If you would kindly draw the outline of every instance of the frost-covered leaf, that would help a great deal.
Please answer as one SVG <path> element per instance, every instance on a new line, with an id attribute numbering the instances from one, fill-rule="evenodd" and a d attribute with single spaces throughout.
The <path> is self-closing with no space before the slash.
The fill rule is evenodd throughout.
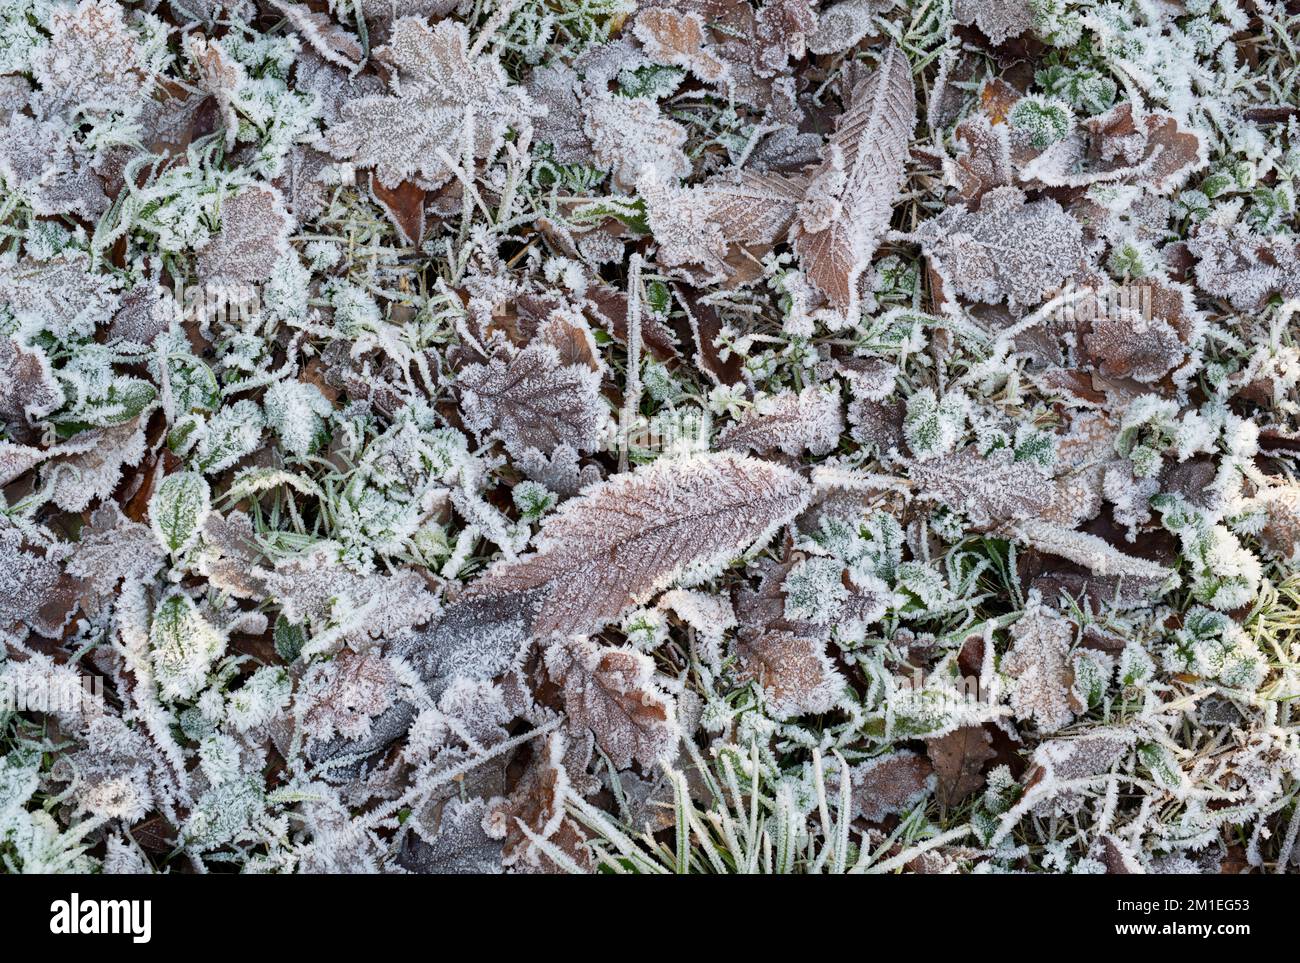
<path id="1" fill-rule="evenodd" d="M 852 318 L 859 300 L 858 285 L 889 222 L 894 200 L 903 182 L 906 157 L 916 119 L 915 93 L 909 61 L 900 48 L 891 44 L 873 75 L 856 85 L 828 143 L 822 165 L 814 172 L 792 233 L 792 242 L 809 279 L 842 315 Z"/>
<path id="2" fill-rule="evenodd" d="M 407 568 L 393 575 L 359 574 L 340 562 L 338 546 L 324 541 L 300 555 L 279 561 L 265 580 L 268 593 L 279 602 L 286 618 L 295 623 L 306 621 L 319 630 L 334 624 L 342 639 L 364 639 L 394 636 L 406 628 L 423 623 L 439 611 L 439 604 L 418 572 Z"/>
<path id="3" fill-rule="evenodd" d="M 242 512 L 232 512 L 225 516 L 211 511 L 207 516 L 202 531 L 202 547 L 197 560 L 198 569 L 211 585 L 235 597 L 261 600 L 267 593 L 261 551 L 257 543 L 255 530 L 248 515 Z"/>
<path id="4" fill-rule="evenodd" d="M 263 397 L 263 406 L 268 427 L 275 431 L 286 449 L 301 457 L 312 454 L 327 438 L 325 420 L 333 411 L 332 405 L 314 384 L 298 380 L 284 380 L 272 383 Z"/>
<path id="5" fill-rule="evenodd" d="M 737 245 L 765 246 L 780 242 L 792 224 L 806 185 L 804 178 L 741 172 L 735 175 L 722 175 L 686 189 L 660 179 L 652 168 L 645 169 L 637 182 L 637 191 L 646 203 L 648 222 L 659 246 L 657 261 L 667 267 L 698 263 L 720 277 L 734 273 L 727 260 Z"/>
<path id="6" fill-rule="evenodd" d="M 86 582 L 83 606 L 90 612 L 96 611 L 103 602 L 111 599 L 120 581 L 136 581 L 145 579 L 154 574 L 166 558 L 149 526 L 127 519 L 115 503 L 107 502 L 92 513 L 90 523 L 82 532 L 74 555 L 68 559 L 66 569 L 68 574 Z"/>
<path id="7" fill-rule="evenodd" d="M 197 253 L 197 267 L 200 278 L 209 283 L 260 283 L 268 280 L 276 263 L 288 250 L 287 239 L 292 225 L 278 191 L 269 187 L 257 187 L 247 189 L 223 201 L 220 208 L 221 228 Z"/>
<path id="8" fill-rule="evenodd" d="M 1032 755 L 1032 766 L 1026 774 L 1026 783 L 1044 798 L 1035 807 L 1035 811 L 1047 814 L 1070 812 L 1077 808 L 1082 798 L 1078 789 L 1059 788 L 1060 783 L 1087 779 L 1106 773 L 1133 750 L 1135 739 L 1134 732 L 1120 728 L 1098 727 L 1072 738 L 1053 738 L 1040 743 Z"/>
<path id="9" fill-rule="evenodd" d="M 727 69 L 719 84 L 720 90 L 736 101 L 776 111 L 788 110 L 791 97 L 783 82 L 790 76 L 789 60 L 804 57 L 807 37 L 816 26 L 816 5 L 808 0 L 770 0 L 756 8 L 744 0 L 674 0 L 672 4 L 653 5 L 650 9 L 660 6 L 678 15 L 695 13 L 705 22 L 711 42 L 709 52 L 725 64 Z"/>
<path id="10" fill-rule="evenodd" d="M 921 460 L 944 455 L 951 451 L 964 433 L 970 408 L 969 401 L 961 392 L 948 392 L 939 398 L 932 388 L 921 388 L 908 398 L 902 425 L 902 434 L 913 454 Z"/>
<path id="11" fill-rule="evenodd" d="M 935 781 L 933 767 L 926 757 L 908 750 L 901 750 L 856 764 L 849 771 L 853 815 L 869 822 L 878 822 L 888 816 L 906 812 L 934 789 Z"/>
<path id="12" fill-rule="evenodd" d="M 488 814 L 488 805 L 485 800 L 474 798 L 467 800 L 454 798 L 447 801 L 441 812 L 434 839 L 426 841 L 412 835 L 408 837 L 399 860 L 407 869 L 423 874 L 475 875 L 500 873 L 502 869 L 502 844 L 486 834 L 481 825 Z"/>
<path id="13" fill-rule="evenodd" d="M 1080 225 L 1049 197 L 1027 203 L 1025 193 L 1014 187 L 998 187 L 986 193 L 976 213 L 954 206 L 923 224 L 917 232 L 926 250 L 958 295 L 991 304 L 1007 301 L 1012 308 L 1035 305 L 1087 263 Z"/>
<path id="14" fill-rule="evenodd" d="M 892 6 L 892 0 L 843 0 L 828 6 L 820 12 L 815 29 L 808 38 L 808 48 L 811 53 L 821 55 L 842 53 L 857 45 L 869 32 L 873 32 L 873 17 Z"/>
<path id="15" fill-rule="evenodd" d="M 493 800 L 483 824 L 492 836 L 503 840 L 503 862 L 517 872 L 554 872 L 560 869 L 536 840 L 540 839 L 566 855 L 572 863 L 589 869 L 590 856 L 584 845 L 587 835 L 576 820 L 565 811 L 569 795 L 577 792 L 565 765 L 566 750 L 569 744 L 563 732 L 555 732 L 548 735 L 535 751 L 527 771 L 507 798 Z"/>
<path id="16" fill-rule="evenodd" d="M 205 474 L 215 474 L 229 467 L 256 449 L 261 438 L 265 420 L 260 407 L 250 399 L 243 399 L 226 406 L 209 419 L 202 431 L 195 457 L 196 466 Z"/>
<path id="17" fill-rule="evenodd" d="M 626 769 L 635 760 L 648 769 L 672 758 L 675 752 L 678 735 L 674 703 L 655 684 L 653 662 L 648 656 L 633 650 L 604 647 L 590 640 L 576 639 L 553 644 L 546 652 L 547 672 L 556 683 L 562 686 L 569 729 L 576 734 L 587 728 L 594 734 L 597 743 L 617 768 Z"/>
<path id="18" fill-rule="evenodd" d="M 273 6 L 283 14 L 301 38 L 328 62 L 350 70 L 357 68 L 365 57 L 362 47 L 356 35 L 339 26 L 326 15 L 312 10 L 307 4 L 271 0 Z"/>
<path id="19" fill-rule="evenodd" d="M 64 393 L 53 376 L 51 366 L 45 354 L 38 348 L 25 346 L 13 337 L 0 337 L 0 420 L 14 438 L 31 439 L 34 434 L 31 423 L 57 409 L 64 402 Z"/>
<path id="20" fill-rule="evenodd" d="M 830 711 L 843 696 L 845 680 L 834 666 L 827 651 L 827 640 L 818 636 L 797 635 L 783 630 L 782 631 L 742 632 L 732 645 L 738 663 L 738 679 L 742 682 L 754 682 L 763 688 L 771 711 L 776 718 L 787 718 L 807 714 L 818 714 Z"/>
<path id="21" fill-rule="evenodd" d="M 567 502 L 543 523 L 536 551 L 513 562 L 499 563 L 472 587 L 476 594 L 488 596 L 542 589 L 545 594 L 531 631 L 540 637 L 554 632 L 575 633 L 597 629 L 633 604 L 647 599 L 692 567 L 705 568 L 727 562 L 754 541 L 764 539 L 801 510 L 808 499 L 808 484 L 790 470 L 746 456 L 725 453 L 678 459 L 664 458 L 586 490 L 580 497 Z"/>
<path id="22" fill-rule="evenodd" d="M 174 589 L 157 604 L 150 624 L 149 639 L 152 661 L 162 697 L 169 700 L 187 699 L 193 696 L 206 684 L 208 673 L 214 662 L 225 650 L 227 641 L 223 633 L 210 623 L 199 610 L 192 599 L 180 589 Z"/>
<path id="23" fill-rule="evenodd" d="M 117 485 L 126 466 L 139 464 L 145 453 L 145 428 L 138 415 L 123 423 L 82 433 L 65 449 L 61 449 L 42 468 L 41 477 L 54 503 L 66 511 L 82 511 L 97 499 L 107 498 Z"/>
<path id="24" fill-rule="evenodd" d="M 508 450 L 517 455 L 533 448 L 548 456 L 560 445 L 568 445 L 583 454 L 599 448 L 608 410 L 600 394 L 600 377 L 586 366 L 561 363 L 559 352 L 549 344 L 534 343 L 520 352 L 495 355 L 487 364 L 473 364 L 462 371 L 458 379 L 467 426 L 481 435 L 499 435 Z"/>
<path id="25" fill-rule="evenodd" d="M 1087 299 L 1071 307 L 1075 317 L 1090 326 L 1081 340 L 1085 356 L 1109 377 L 1130 378 L 1146 383 L 1157 381 L 1186 360 L 1190 344 L 1200 335 L 1203 324 L 1190 289 L 1172 282 L 1145 280 L 1122 286 L 1096 299 Z"/>
<path id="26" fill-rule="evenodd" d="M 369 180 L 370 195 L 384 211 L 390 221 L 397 230 L 399 238 L 406 243 L 418 246 L 426 231 L 426 207 L 427 191 L 412 182 L 404 182 L 395 189 L 388 189 L 372 174 Z"/>
<path id="27" fill-rule="evenodd" d="M 210 509 L 211 495 L 209 486 L 203 476 L 193 472 L 178 472 L 166 476 L 155 490 L 150 499 L 149 516 L 154 533 L 163 547 L 174 555 L 182 554 L 197 540 Z"/>
<path id="28" fill-rule="evenodd" d="M 330 661 L 314 663 L 308 670 L 299 685 L 296 700 L 303 722 L 304 733 L 313 741 L 327 742 L 337 735 L 347 739 L 360 739 L 369 734 L 373 720 L 389 709 L 398 697 L 399 681 L 391 662 L 375 648 L 361 654 L 347 649 Z"/>
<path id="29" fill-rule="evenodd" d="M 1010 629 L 1012 645 L 1002 659 L 1001 670 L 1014 680 L 1009 703 L 1018 719 L 1035 721 L 1039 729 L 1046 732 L 1055 731 L 1073 720 L 1075 713 L 1070 696 L 1074 676 L 1067 658 L 1073 637 L 1073 624 L 1051 610 L 1041 607 L 1029 609 Z"/>
<path id="30" fill-rule="evenodd" d="M 91 220 L 98 218 L 111 205 L 103 182 L 93 167 L 93 155 L 73 136 L 74 130 L 59 120 L 40 120 L 15 112 L 0 130 L 0 175 L 9 186 L 27 198 L 35 213 L 46 216 L 72 214 Z"/>
<path id="31" fill-rule="evenodd" d="M 201 34 L 193 33 L 186 38 L 185 50 L 196 72 L 199 87 L 213 98 L 219 110 L 225 130 L 225 141 L 226 151 L 233 151 L 237 142 L 240 128 L 240 118 L 235 103 L 241 88 L 248 83 L 248 76 L 242 63 L 232 57 L 219 41 L 211 41 Z"/>
<path id="32" fill-rule="evenodd" d="M 26 544 L 22 533 L 5 521 L 0 523 L 0 633 L 5 635 L 15 628 L 25 625 L 45 636 L 58 638 L 76 606 L 76 585 L 69 585 L 63 574 L 62 558 L 64 551 L 58 548 L 42 550 L 37 546 Z"/>
<path id="33" fill-rule="evenodd" d="M 972 448 L 966 448 L 954 454 L 909 464 L 908 472 L 919 497 L 944 503 L 969 515 L 974 522 L 981 525 L 1024 518 L 1037 518 L 1050 507 L 1057 496 L 1057 489 L 1042 471 L 1028 461 L 1016 461 L 1012 453 L 1002 448 L 984 459 Z"/>
<path id="34" fill-rule="evenodd" d="M 0 303 L 5 303 L 18 322 L 50 331 L 62 337 L 87 336 L 111 318 L 119 303 L 114 279 L 91 270 L 89 258 L 81 251 L 66 251 L 47 261 L 0 261 Z"/>
<path id="35" fill-rule="evenodd" d="M 1195 271 L 1197 284 L 1209 295 L 1228 301 L 1237 311 L 1256 312 L 1261 310 L 1272 296 L 1279 294 L 1285 298 L 1300 298 L 1300 244 L 1293 238 L 1283 236 L 1263 237 L 1253 234 L 1241 224 L 1226 227 L 1206 223 L 1199 226 L 1187 245 L 1190 252 L 1197 260 Z"/>
<path id="36" fill-rule="evenodd" d="M 409 661 L 435 695 L 441 693 L 453 679 L 488 679 L 507 671 L 530 638 L 531 627 L 540 593 L 532 592 L 493 597 L 465 599 L 448 606 L 430 626 L 399 640 L 394 647 L 394 652 Z"/>
<path id="37" fill-rule="evenodd" d="M 1260 541 L 1272 556 L 1287 564 L 1296 564 L 1300 559 L 1300 485 L 1292 483 L 1270 485 L 1256 496 L 1263 505 L 1267 514 L 1267 519 L 1259 534 Z"/>
<path id="38" fill-rule="evenodd" d="M 1034 548 L 1069 560 L 1087 568 L 1099 576 L 1122 578 L 1132 590 L 1153 589 L 1159 587 L 1174 575 L 1172 571 L 1155 562 L 1124 553 L 1097 536 L 1065 528 L 1051 522 L 1028 518 L 1023 518 L 1012 527 L 1016 535 Z"/>
<path id="39" fill-rule="evenodd" d="M 633 31 L 642 44 L 646 55 L 653 62 L 667 66 L 676 66 L 690 71 L 705 83 L 717 83 L 727 74 L 728 66 L 707 48 L 704 19 L 694 11 L 682 12 L 661 8 L 644 11 L 636 20 Z"/>
<path id="40" fill-rule="evenodd" d="M 533 101 L 547 111 L 535 120 L 535 136 L 539 141 L 551 144 L 554 160 L 560 164 L 582 164 L 592 160 L 591 143 L 583 129 L 583 110 L 578 94 L 579 78 L 573 68 L 560 64 L 553 64 L 534 69 L 528 84 L 528 92 Z"/>
<path id="41" fill-rule="evenodd" d="M 977 26 L 981 32 L 995 44 L 1000 44 L 1033 28 L 1034 22 L 1033 3 L 1029 0 L 954 0 L 953 16 L 957 23 Z"/>
<path id="42" fill-rule="evenodd" d="M 677 122 L 663 115 L 656 101 L 648 97 L 630 97 L 596 94 L 582 103 L 585 115 L 584 129 L 591 142 L 594 158 L 601 167 L 609 170 L 615 186 L 630 191 L 648 167 L 660 181 L 675 183 L 690 172 L 690 163 L 682 149 L 687 139 L 687 130 Z"/>
<path id="43" fill-rule="evenodd" d="M 66 104 L 98 111 L 133 108 L 149 80 L 149 73 L 141 61 L 141 51 L 135 35 L 125 23 L 123 6 L 109 0 L 82 0 L 74 6 L 55 6 L 50 13 L 49 25 L 51 36 L 49 43 L 32 54 L 32 71 L 44 94 L 60 105 Z"/>
<path id="44" fill-rule="evenodd" d="M 814 385 L 799 392 L 787 391 L 761 399 L 743 415 L 740 421 L 724 429 L 718 436 L 719 446 L 763 454 L 777 449 L 795 457 L 807 452 L 815 455 L 824 455 L 838 446 L 844 422 L 838 387 L 830 389 Z"/>
<path id="45" fill-rule="evenodd" d="M 958 195 L 968 206 L 976 207 L 987 193 L 995 188 L 1011 184 L 1014 176 L 1010 152 L 1010 144 L 1007 124 L 993 124 L 985 113 L 980 113 L 969 118 L 957 126 L 955 137 L 961 148 L 953 164 L 952 172 L 958 189 Z"/>
<path id="46" fill-rule="evenodd" d="M 1108 771 L 1134 745 L 1134 734 L 1128 730 L 1098 728 L 1079 738 L 1051 739 L 1040 744 L 1033 753 L 1034 765 L 1041 767 L 1048 776 L 1059 781 L 1082 779 Z"/>
<path id="47" fill-rule="evenodd" d="M 122 339 L 146 346 L 151 346 L 157 338 L 169 328 L 173 319 L 179 314 L 179 306 L 169 292 L 157 283 L 143 282 L 121 296 L 118 309 L 112 316 L 107 332 L 109 340 Z"/>
<path id="48" fill-rule="evenodd" d="M 0 441 L 0 487 L 6 486 L 49 457 L 49 451 L 39 448 L 16 444 L 6 441 Z"/>
<path id="49" fill-rule="evenodd" d="M 324 147 L 334 156 L 374 170 L 383 185 L 394 189 L 405 180 L 415 180 L 428 189 L 440 188 L 453 175 L 443 156 L 454 162 L 460 162 L 467 116 L 473 115 L 472 156 L 486 158 L 497 150 L 508 126 L 522 126 L 533 108 L 520 87 L 508 87 L 504 72 L 492 56 L 470 56 L 468 33 L 464 25 L 448 18 L 431 27 L 417 17 L 403 17 L 394 23 L 388 44 L 374 52 L 375 58 L 391 68 L 390 94 L 361 97 L 341 105 L 338 121 L 325 132 Z"/>
<path id="50" fill-rule="evenodd" d="M 1160 194 L 1169 194 L 1182 185 L 1193 172 L 1205 166 L 1208 151 L 1205 137 L 1169 114 L 1157 112 L 1140 113 L 1132 101 L 1124 101 L 1103 114 L 1088 118 L 1075 127 L 1061 102 L 1026 97 L 1010 108 L 1013 154 L 1020 169 L 1018 175 L 1024 183 L 1054 187 L 1082 187 L 1094 184 L 1141 184 Z"/>
<path id="51" fill-rule="evenodd" d="M 581 467 L 577 450 L 570 445 L 562 444 L 557 446 L 548 458 L 535 449 L 528 450 L 516 462 L 529 479 L 542 485 L 550 491 L 564 497 L 571 497 L 588 485 L 598 482 L 602 477 L 599 467 L 592 464 Z"/>

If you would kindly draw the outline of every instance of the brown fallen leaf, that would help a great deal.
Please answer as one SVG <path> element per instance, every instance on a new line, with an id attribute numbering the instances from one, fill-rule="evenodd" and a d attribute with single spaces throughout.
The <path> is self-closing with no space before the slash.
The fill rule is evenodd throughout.
<path id="1" fill-rule="evenodd" d="M 418 247 L 423 238 L 426 227 L 426 204 L 428 192 L 410 180 L 403 181 L 394 188 L 388 188 L 372 172 L 369 182 L 371 196 L 381 207 L 397 231 L 401 240 L 410 245 Z"/>
<path id="2" fill-rule="evenodd" d="M 970 795 L 983 787 L 985 781 L 983 770 L 986 763 L 995 756 L 989 734 L 980 726 L 964 726 L 939 738 L 927 740 L 927 753 L 936 773 L 936 797 L 942 807 L 950 808 L 958 805 Z"/>

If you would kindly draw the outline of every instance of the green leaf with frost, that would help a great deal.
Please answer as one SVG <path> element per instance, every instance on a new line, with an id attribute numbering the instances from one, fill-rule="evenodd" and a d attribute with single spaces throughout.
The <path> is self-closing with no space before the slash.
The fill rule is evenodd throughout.
<path id="1" fill-rule="evenodd" d="M 165 477 L 151 496 L 149 506 L 150 522 L 155 535 L 163 546 L 174 554 L 182 553 L 194 544 L 211 507 L 211 493 L 207 481 L 196 472 L 178 472 Z"/>
<path id="2" fill-rule="evenodd" d="M 152 662 L 162 698 L 172 701 L 191 698 L 206 685 L 209 670 L 226 648 L 226 636 L 203 617 L 192 599 L 178 587 L 164 597 L 154 612 L 149 635 Z"/>

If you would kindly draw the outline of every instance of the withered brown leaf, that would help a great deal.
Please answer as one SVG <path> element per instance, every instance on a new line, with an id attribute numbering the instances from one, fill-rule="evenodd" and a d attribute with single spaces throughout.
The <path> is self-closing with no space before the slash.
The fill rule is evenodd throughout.
<path id="1" fill-rule="evenodd" d="M 991 738 L 982 726 L 968 724 L 940 737 L 927 740 L 927 753 L 936 773 L 936 797 L 941 806 L 950 808 L 958 805 L 984 785 L 983 766 L 996 755 L 991 746 Z"/>
<path id="2" fill-rule="evenodd" d="M 798 474 L 780 466 L 730 452 L 677 459 L 663 458 L 586 490 L 581 496 L 567 502 L 543 523 L 535 551 L 513 562 L 499 562 L 470 588 L 476 594 L 489 596 L 540 589 L 545 593 L 532 628 L 534 636 L 593 631 L 668 585 L 690 566 L 706 566 L 727 560 L 794 517 L 805 506 L 810 488 Z"/>
<path id="3" fill-rule="evenodd" d="M 849 318 L 855 313 L 859 297 L 858 285 L 889 222 L 894 201 L 903 182 L 908 149 L 916 118 L 915 92 L 909 60 L 899 47 L 891 44 L 874 73 L 855 87 L 830 139 L 821 165 L 815 170 L 792 233 L 792 242 L 810 280 L 827 298 L 836 311 Z"/>
<path id="4" fill-rule="evenodd" d="M 554 643 L 545 654 L 548 675 L 562 687 L 570 731 L 591 730 L 598 744 L 617 768 L 628 768 L 634 760 L 649 769 L 673 756 L 678 738 L 674 702 L 653 683 L 653 661 L 647 656 L 633 650 L 602 646 L 590 640 L 578 638 Z"/>

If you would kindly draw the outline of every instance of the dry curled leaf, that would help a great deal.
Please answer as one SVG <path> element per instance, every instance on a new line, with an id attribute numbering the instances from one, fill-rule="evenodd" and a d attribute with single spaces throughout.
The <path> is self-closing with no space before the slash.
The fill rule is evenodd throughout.
<path id="1" fill-rule="evenodd" d="M 559 731 L 548 735 L 535 750 L 525 773 L 509 796 L 490 802 L 483 824 L 491 836 L 502 840 L 502 863 L 518 872 L 557 872 L 561 869 L 535 841 L 539 839 L 558 849 L 577 865 L 590 869 L 591 859 L 585 845 L 587 835 L 580 825 L 566 810 L 566 802 L 573 789 L 565 764 L 566 737 Z"/>
<path id="2" fill-rule="evenodd" d="M 325 60 L 345 69 L 354 70 L 360 65 L 364 58 L 362 47 L 356 35 L 344 29 L 324 14 L 314 11 L 304 3 L 290 3 L 283 0 L 271 0 L 272 5 L 283 14 L 298 34 Z"/>
<path id="3" fill-rule="evenodd" d="M 927 753 L 936 774 L 936 798 L 942 806 L 950 808 L 959 805 L 969 796 L 983 787 L 985 782 L 983 771 L 985 764 L 996 756 L 988 732 L 981 726 L 963 726 L 943 736 L 927 741 Z"/>

